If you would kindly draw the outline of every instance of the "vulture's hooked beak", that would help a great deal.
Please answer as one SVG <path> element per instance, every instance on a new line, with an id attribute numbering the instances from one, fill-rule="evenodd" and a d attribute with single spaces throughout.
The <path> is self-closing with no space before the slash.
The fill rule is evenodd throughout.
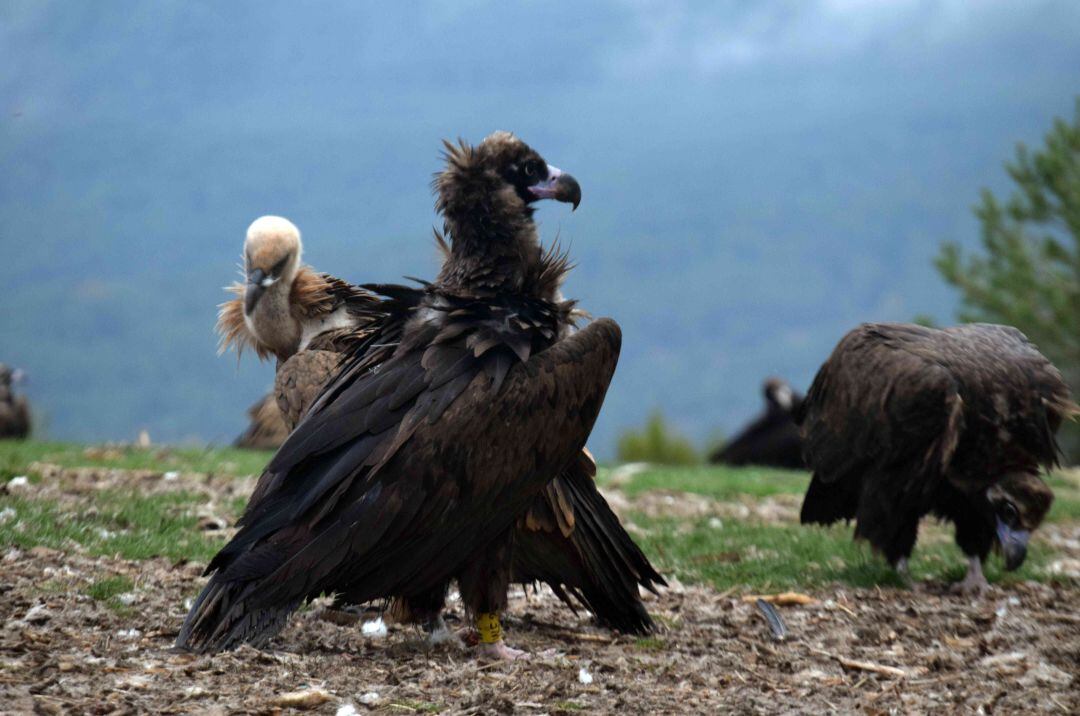
<path id="1" fill-rule="evenodd" d="M 543 181 L 529 187 L 529 191 L 538 198 L 545 199 L 554 199 L 561 202 L 572 204 L 573 210 L 577 208 L 581 200 L 581 188 L 577 181 L 569 174 L 563 172 L 555 167 L 548 165 L 548 178 Z"/>
<path id="2" fill-rule="evenodd" d="M 267 288 L 272 285 L 277 281 L 276 277 L 268 275 L 261 269 L 255 268 L 248 275 L 248 280 L 245 288 L 244 303 L 244 310 L 245 314 L 250 314 Z"/>
<path id="3" fill-rule="evenodd" d="M 998 540 L 1005 560 L 1006 570 L 1012 571 L 1020 567 L 1025 560 L 1027 545 L 1031 532 L 1027 530 L 1015 530 L 1011 528 L 998 518 L 996 528 Z"/>

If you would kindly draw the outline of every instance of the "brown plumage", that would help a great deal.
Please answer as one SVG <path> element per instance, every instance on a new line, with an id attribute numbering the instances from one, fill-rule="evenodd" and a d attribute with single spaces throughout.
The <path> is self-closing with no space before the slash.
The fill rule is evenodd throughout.
<path id="1" fill-rule="evenodd" d="M 268 450 L 275 449 L 283 443 L 291 429 L 285 419 L 274 395 L 269 393 L 251 406 L 248 410 L 249 424 L 247 428 L 233 443 L 234 447 L 256 450 Z"/>
<path id="2" fill-rule="evenodd" d="M 16 395 L 13 388 L 19 381 L 20 371 L 14 371 L 4 364 L 0 362 L 0 439 L 24 439 L 30 436 L 31 428 L 31 418 L 29 404 L 25 396 Z"/>
<path id="3" fill-rule="evenodd" d="M 301 264 L 302 247 L 299 229 L 285 218 L 265 215 L 252 223 L 248 230 L 243 250 L 245 283 L 236 283 L 228 289 L 235 297 L 220 306 L 217 329 L 221 339 L 219 352 L 234 348 L 240 356 L 245 349 L 251 349 L 263 360 L 275 355 L 277 362 L 273 399 L 278 409 L 276 414 L 265 398 L 249 410 L 250 426 L 235 442 L 240 447 L 277 448 L 314 399 L 327 377 L 336 367 L 340 350 L 346 340 L 356 340 L 356 333 L 383 316 L 379 312 L 380 300 L 369 292 L 329 275 L 317 273 Z"/>
<path id="4" fill-rule="evenodd" d="M 778 378 L 768 378 L 763 385 L 763 391 L 766 402 L 766 411 L 748 425 L 722 447 L 710 456 L 710 462 L 731 465 L 760 465 L 796 469 L 804 467 L 802 452 L 802 441 L 794 417 L 801 405 L 803 396 L 791 388 L 787 382 Z"/>
<path id="5" fill-rule="evenodd" d="M 645 633 L 654 626 L 639 596 L 638 584 L 652 590 L 665 583 L 628 535 L 595 487 L 595 463 L 585 451 L 538 496 L 515 528 L 512 574 L 513 581 L 527 584 L 544 581 L 571 609 L 580 605 L 592 612 L 600 624 L 625 632 Z M 259 404 L 284 432 L 284 438 L 339 368 L 339 352 L 347 347 L 354 356 L 376 347 L 397 345 L 405 323 L 422 304 L 427 294 L 426 290 L 401 286 L 370 286 L 376 291 L 390 293 L 376 309 L 381 318 L 366 324 L 363 332 L 345 339 L 335 333 L 327 351 L 314 349 L 326 343 L 316 339 L 308 350 L 301 351 L 279 365 L 275 382 L 276 404 L 269 397 Z M 419 601 L 396 599 L 390 606 L 390 615 L 398 621 L 422 624 L 431 631 L 440 629 L 444 593 L 426 595 Z M 542 259 L 550 277 L 566 271 L 566 260 L 555 251 Z M 283 419 L 278 405 L 289 412 Z M 538 283 L 553 279 L 540 277 Z"/>
<path id="6" fill-rule="evenodd" d="M 986 586 L 980 565 L 994 545 L 1002 550 L 1008 570 L 1023 563 L 1029 533 L 1039 526 L 1052 501 L 1052 492 L 1039 476 L 1039 470 L 1057 464 L 1058 453 L 1054 435 L 1063 420 L 1078 413 L 1058 370 L 1015 328 L 983 323 L 940 330 L 907 324 L 865 324 L 846 335 L 820 370 L 803 405 L 801 420 L 807 460 L 814 472 L 800 515 L 805 524 L 856 518 L 855 536 L 867 540 L 903 572 L 916 540 L 919 519 L 930 512 L 955 523 L 957 543 L 969 558 L 969 574 L 960 585 L 963 590 L 980 590 Z"/>
<path id="7" fill-rule="evenodd" d="M 603 318 L 572 334 L 568 322 L 573 303 L 558 298 L 559 274 L 539 247 L 530 202 L 547 196 L 576 203 L 581 193 L 574 180 L 549 168 L 536 153 L 511 135 L 498 133 L 474 148 L 450 148 L 447 169 L 436 184 L 451 249 L 439 276 L 404 326 L 396 345 L 359 344 L 261 476 L 236 536 L 209 564 L 213 576 L 186 620 L 177 644 L 202 651 L 266 643 L 300 602 L 322 593 L 341 592 L 355 603 L 401 595 L 410 600 L 438 594 L 456 577 L 470 614 L 496 614 L 505 604 L 515 523 L 542 490 L 582 451 L 615 367 L 621 340 L 617 325 Z M 513 655 L 500 643 L 496 656 Z"/>

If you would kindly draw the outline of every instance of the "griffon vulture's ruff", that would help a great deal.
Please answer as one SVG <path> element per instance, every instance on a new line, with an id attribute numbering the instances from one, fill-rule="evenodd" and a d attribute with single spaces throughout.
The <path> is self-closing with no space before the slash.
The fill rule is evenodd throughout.
<path id="1" fill-rule="evenodd" d="M 447 145 L 447 167 L 435 182 L 452 251 L 416 314 L 406 322 L 398 345 L 364 350 L 344 366 L 280 449 L 260 479 L 234 538 L 208 565 L 212 577 L 185 621 L 177 644 L 202 652 L 269 640 L 299 603 L 322 593 L 342 592 L 356 603 L 399 595 L 411 598 L 434 593 L 457 577 L 464 604 L 477 621 L 488 652 L 501 658 L 517 655 L 501 641 L 497 615 L 506 603 L 514 524 L 545 486 L 580 453 L 598 413 L 617 360 L 622 337 L 616 323 L 603 318 L 570 335 L 561 335 L 573 304 L 554 300 L 566 263 L 540 250 L 530 203 L 542 197 L 577 203 L 581 193 L 575 180 L 548 166 L 534 151 L 508 133 L 496 133 L 476 147 Z"/>
<path id="2" fill-rule="evenodd" d="M 916 540 L 919 518 L 929 513 L 954 522 L 956 542 L 969 558 L 969 572 L 958 589 L 979 592 L 987 586 L 980 566 L 992 547 L 999 548 L 1010 571 L 1024 562 L 1029 534 L 1040 524 L 1051 504 L 1053 493 L 1040 477 L 1040 468 L 1057 464 L 1055 433 L 1063 420 L 1078 411 L 1058 370 L 1015 328 L 988 324 L 967 325 L 941 330 L 906 324 L 864 324 L 845 336 L 816 376 L 803 407 L 802 424 L 807 460 L 814 473 L 800 513 L 803 523 L 826 523 L 854 517 L 856 537 L 866 539 L 903 573 Z"/>

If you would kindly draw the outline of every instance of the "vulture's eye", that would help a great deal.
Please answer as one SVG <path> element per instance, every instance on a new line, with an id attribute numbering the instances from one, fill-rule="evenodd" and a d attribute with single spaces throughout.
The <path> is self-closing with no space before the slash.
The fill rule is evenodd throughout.
<path id="1" fill-rule="evenodd" d="M 1013 527 L 1017 525 L 1019 516 L 1016 507 L 1011 503 L 1007 502 L 1003 504 L 1000 510 L 1000 517 L 1008 526 Z"/>
<path id="2" fill-rule="evenodd" d="M 271 269 L 270 275 L 276 277 L 280 276 L 284 269 L 288 261 L 289 257 L 287 256 L 278 261 Z"/>
<path id="3" fill-rule="evenodd" d="M 536 161 L 531 161 L 526 162 L 523 168 L 524 175 L 528 178 L 536 178 L 539 174 L 539 165 Z"/>

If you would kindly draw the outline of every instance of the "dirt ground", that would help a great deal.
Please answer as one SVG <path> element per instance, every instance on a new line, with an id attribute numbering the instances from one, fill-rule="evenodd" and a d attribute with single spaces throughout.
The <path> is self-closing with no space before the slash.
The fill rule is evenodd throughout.
<path id="1" fill-rule="evenodd" d="M 594 627 L 559 603 L 550 592 L 515 593 L 505 623 L 509 643 L 532 653 L 529 661 L 492 664 L 477 660 L 470 649 L 451 643 L 430 647 L 417 628 L 390 624 L 386 631 L 376 628 L 377 612 L 347 614 L 320 603 L 297 614 L 268 652 L 245 649 L 212 656 L 193 656 L 170 648 L 190 600 L 202 585 L 201 564 L 98 558 L 39 547 L 26 551 L 11 549 L 0 558 L 0 713 L 295 713 L 338 714 L 438 712 L 455 714 L 684 713 L 784 713 L 833 711 L 871 713 L 1080 713 L 1080 587 L 1034 583 L 998 588 L 977 601 L 952 595 L 944 584 L 920 584 L 914 591 L 833 588 L 812 593 L 813 603 L 778 607 L 789 633 L 778 642 L 756 606 L 733 592 L 676 584 L 648 602 L 662 629 L 653 639 L 622 637 Z M 37 466 L 43 482 L 24 489 L 74 506 L 101 487 L 137 487 L 144 492 L 179 489 L 206 493 L 206 528 L 219 529 L 222 501 L 247 493 L 251 481 L 139 471 L 63 470 Z M 643 495 L 632 508 L 676 516 L 752 509 L 756 518 L 788 519 L 792 500 L 783 497 L 751 506 L 700 505 L 696 496 Z M 109 603 L 86 596 L 91 584 L 112 576 L 128 578 L 135 586 Z M 1062 525 L 1047 532 L 1071 558 L 1080 556 L 1080 528 Z M 459 605 L 451 603 L 450 625 L 468 637 Z"/>
<path id="2" fill-rule="evenodd" d="M 467 649 L 448 644 L 430 647 L 415 628 L 390 625 L 385 635 L 363 632 L 375 615 L 348 615 L 319 605 L 296 616 L 268 653 L 247 649 L 209 657 L 172 652 L 171 645 L 184 614 L 184 603 L 199 585 L 199 565 L 86 558 L 38 547 L 28 552 L 12 551 L 3 557 L 0 615 L 0 708 L 5 713 L 269 713 L 291 710 L 299 700 L 314 714 L 435 712 L 452 713 L 669 713 L 858 711 L 867 713 L 956 712 L 989 713 L 1080 712 L 1080 589 L 1030 583 L 974 602 L 947 594 L 943 585 L 924 585 L 913 592 L 881 590 L 833 591 L 816 595 L 817 603 L 779 608 L 790 635 L 778 643 L 753 604 L 706 588 L 675 586 L 649 604 L 664 626 L 655 639 L 620 638 L 577 618 L 548 593 L 515 595 L 507 622 L 510 643 L 532 653 L 530 661 L 509 664 L 480 662 Z M 130 576 L 136 588 L 120 598 L 132 608 L 126 616 L 80 593 L 89 579 L 110 574 Z"/>

